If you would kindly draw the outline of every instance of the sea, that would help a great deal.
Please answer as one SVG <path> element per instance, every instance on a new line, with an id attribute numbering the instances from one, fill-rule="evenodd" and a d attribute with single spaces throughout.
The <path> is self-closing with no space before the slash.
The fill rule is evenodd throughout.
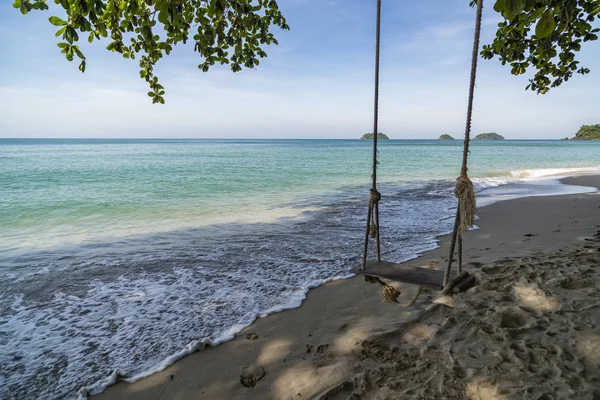
<path id="1" fill-rule="evenodd" d="M 0 399 L 64 399 L 99 393 L 118 378 L 133 381 L 160 370 L 202 346 L 224 343 L 259 317 L 300 306 L 308 290 L 331 280 L 348 278 L 360 262 L 371 180 L 372 154 L 371 141 L 349 140 L 178 140 L 0 139 Z M 383 257 L 403 262 L 438 246 L 437 237 L 451 231 L 456 204 L 452 189 L 462 159 L 462 141 L 416 140 L 379 141 L 378 187 L 383 196 L 380 204 Z M 469 172 L 477 191 L 479 207 L 510 198 L 587 192 L 594 189 L 560 184 L 560 176 L 600 173 L 600 141 L 473 141 L 470 151 Z"/>

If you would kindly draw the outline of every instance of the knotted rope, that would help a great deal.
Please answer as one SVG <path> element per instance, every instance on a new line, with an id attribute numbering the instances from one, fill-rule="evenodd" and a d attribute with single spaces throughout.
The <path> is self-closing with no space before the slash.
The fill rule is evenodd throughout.
<path id="1" fill-rule="evenodd" d="M 460 176 L 456 179 L 456 185 L 455 194 L 458 199 L 457 209 L 450 247 L 448 261 L 444 276 L 443 286 L 447 287 L 449 283 L 450 274 L 453 262 L 455 247 L 458 242 L 458 273 L 462 274 L 462 252 L 463 248 L 462 244 L 462 233 L 474 224 L 476 204 L 475 194 L 473 185 L 467 174 L 467 165 L 469 148 L 474 94 L 480 38 L 483 0 L 477 0 L 477 6 L 470 78 L 469 92 L 462 163 Z"/>
<path id="2" fill-rule="evenodd" d="M 460 233 L 465 232 L 468 228 L 474 224 L 475 210 L 476 202 L 474 188 L 472 182 L 466 174 L 458 177 L 456 181 L 456 185 L 455 194 L 458 199 L 459 215 L 460 222 L 458 228 Z"/>

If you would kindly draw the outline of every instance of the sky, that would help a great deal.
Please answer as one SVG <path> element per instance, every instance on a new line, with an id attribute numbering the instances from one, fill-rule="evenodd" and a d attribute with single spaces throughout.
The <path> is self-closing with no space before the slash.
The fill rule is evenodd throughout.
<path id="1" fill-rule="evenodd" d="M 84 37 L 79 45 L 87 58 L 86 73 L 78 72 L 78 62 L 67 62 L 56 45 L 55 28 L 48 21 L 54 10 L 33 12 L 25 16 L 12 7 L 12 1 L 4 0 L 0 2 L 0 137 L 78 138 L 359 138 L 363 133 L 372 131 L 375 16 L 375 0 L 279 0 L 278 4 L 291 27 L 290 31 L 273 30 L 280 44 L 265 48 L 268 55 L 256 69 L 233 73 L 226 67 L 217 67 L 204 74 L 197 67 L 203 60 L 188 46 L 179 46 L 154 68 L 166 89 L 165 105 L 151 105 L 146 82 L 139 77 L 137 61 L 128 60 L 104 49 L 108 42 L 88 44 Z M 457 138 L 464 137 L 467 97 L 475 10 L 468 6 L 468 0 L 383 0 L 382 17 L 379 130 L 394 139 L 429 139 L 447 133 Z M 524 89 L 533 73 L 516 77 L 496 59 L 479 61 L 473 120 L 473 134 L 495 131 L 509 139 L 556 139 L 574 135 L 581 125 L 600 123 L 600 41 L 585 43 L 578 56 L 583 65 L 592 69 L 589 75 L 577 76 L 543 96 Z M 491 43 L 500 18 L 487 1 L 482 23 L 482 44 Z"/>

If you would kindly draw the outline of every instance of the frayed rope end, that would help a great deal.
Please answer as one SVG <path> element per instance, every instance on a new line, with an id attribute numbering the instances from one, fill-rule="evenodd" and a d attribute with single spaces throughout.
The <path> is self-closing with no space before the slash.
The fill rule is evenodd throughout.
<path id="1" fill-rule="evenodd" d="M 472 181 L 466 175 L 462 175 L 457 178 L 455 195 L 456 195 L 458 199 L 460 220 L 459 231 L 464 232 L 474 224 L 475 211 L 476 207 L 476 202 L 475 193 Z"/>

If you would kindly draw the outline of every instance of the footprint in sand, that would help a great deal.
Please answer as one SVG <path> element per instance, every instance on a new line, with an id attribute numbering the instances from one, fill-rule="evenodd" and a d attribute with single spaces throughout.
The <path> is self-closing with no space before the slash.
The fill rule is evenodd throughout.
<path id="1" fill-rule="evenodd" d="M 560 284 L 560 288 L 561 287 L 568 290 L 575 290 L 582 289 L 586 288 L 590 286 L 589 282 L 585 279 L 576 280 L 570 279 L 566 279 Z"/>
<path id="2" fill-rule="evenodd" d="M 510 329 L 515 329 L 520 328 L 524 326 L 528 323 L 531 318 L 526 316 L 526 315 L 515 312 L 505 311 L 501 315 L 500 327 Z"/>
<path id="3" fill-rule="evenodd" d="M 259 365 L 254 365 L 250 364 L 252 365 L 247 365 L 243 367 L 240 375 L 240 383 L 244 386 L 250 388 L 255 386 L 257 382 L 265 376 L 265 371 L 263 367 Z"/>
<path id="4" fill-rule="evenodd" d="M 321 367 L 327 365 L 330 360 L 334 357 L 329 351 L 329 344 L 322 344 L 317 346 L 314 353 L 312 360 L 313 364 L 317 367 Z"/>
<path id="5" fill-rule="evenodd" d="M 402 338 L 403 342 L 408 344 L 421 345 L 426 343 L 430 341 L 435 335 L 436 331 L 433 327 L 421 324 L 415 324 L 408 327 L 405 333 Z"/>

